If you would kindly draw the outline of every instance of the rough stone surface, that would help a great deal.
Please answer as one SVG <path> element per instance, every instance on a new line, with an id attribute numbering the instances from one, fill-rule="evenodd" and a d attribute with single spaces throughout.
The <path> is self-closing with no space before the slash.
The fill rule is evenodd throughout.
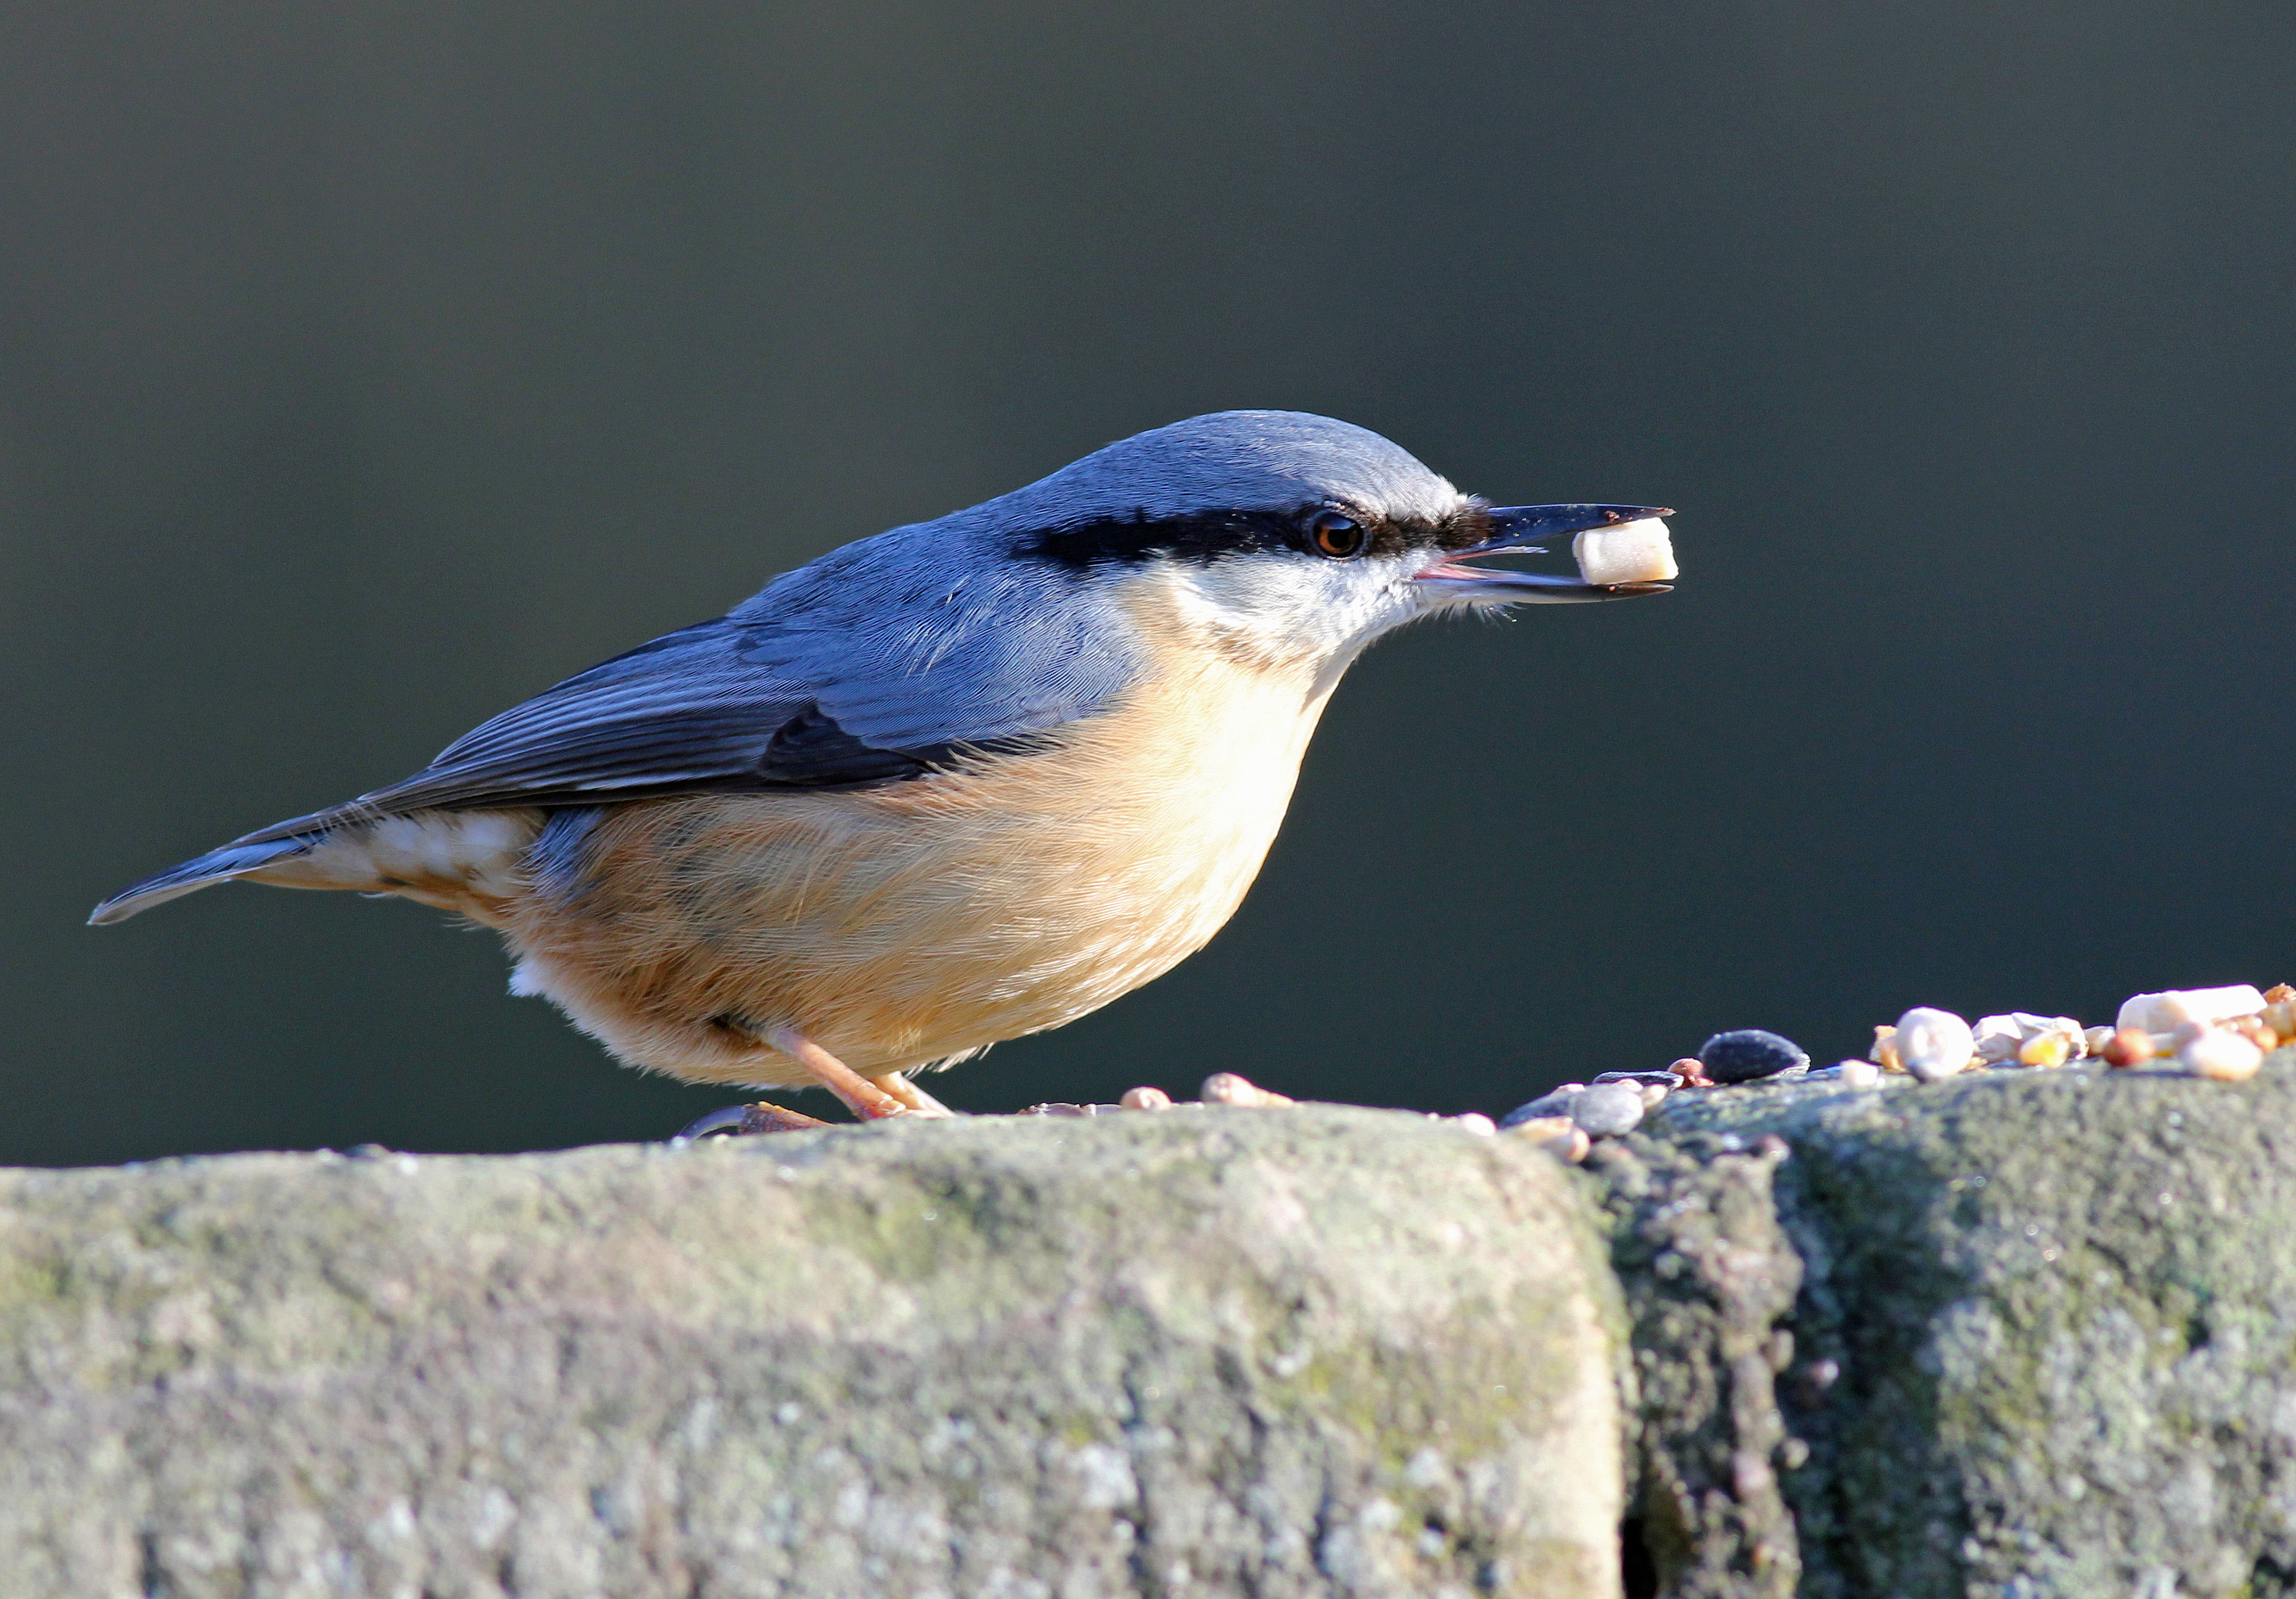
<path id="1" fill-rule="evenodd" d="M 1858 1090 L 1833 1078 L 1678 1092 L 1573 1169 L 1528 1144 L 1400 1114 L 1307 1107 L 859 1128 L 679 1150 L 627 1147 L 508 1160 L 242 1156 L 111 1171 L 0 1175 L 0 1592 L 24 1595 L 1581 1595 L 1620 1592 L 1619 1519 L 1628 1528 L 1626 1593 L 1682 1599 L 2296 1599 L 2296 1051 L 2241 1084 L 2089 1069 L 1985 1072 Z"/>
<path id="2" fill-rule="evenodd" d="M 1589 1159 L 1616 1221 L 1614 1257 L 1633 1315 L 1634 1390 L 1639 1398 L 1631 1536 L 1651 1556 L 1659 1589 L 1672 1599 L 1783 1599 L 1795 1592 L 1800 1566 L 1794 1529 L 1777 1480 L 1790 1449 L 1775 1394 L 1775 1377 L 1791 1354 L 1791 1340 L 1776 1325 L 1791 1311 L 1801 1277 L 1800 1262 L 1778 1225 L 1771 1189 L 1780 1145 L 1743 1152 L 1639 1141 L 1598 1144 Z"/>
<path id="3" fill-rule="evenodd" d="M 1582 1179 L 1532 1148 L 1399 1114 L 1316 1108 L 866 1128 L 673 1149 L 619 1147 L 512 1159 L 230 1157 L 117 1170 L 0 1173 L 0 1562 L 11 1599 L 247 1596 L 843 1595 L 1602 1595 L 1618 1592 L 1620 1313 Z"/>
<path id="4" fill-rule="evenodd" d="M 1798 1527 L 1802 1595 L 1816 1599 L 1981 1595 L 2023 1599 L 2253 1599 L 2296 1594 L 2296 1052 L 2282 1051 L 2243 1084 L 2098 1070 L 1997 1071 L 1858 1091 L 1827 1083 L 1677 1093 L 1627 1142 L 1636 1161 L 1672 1175 L 1642 1199 L 1613 1191 L 1630 1235 L 1689 1194 L 1718 1214 L 1748 1183 L 1742 1163 L 1769 1136 L 1792 1150 L 1771 1174 L 1778 1225 L 1803 1264 L 1802 1288 L 1777 1329 L 1791 1334 L 1778 1417 L 1808 1461 L 1781 1476 Z M 1654 1322 L 1663 1292 L 1622 1248 L 1640 1341 L 1680 1350 L 1702 1374 L 1644 1384 L 1646 1439 L 1733 1431 L 1741 1449 L 1761 1449 L 1773 1421 L 1713 1396 L 1726 1378 L 1756 1398 L 1754 1374 L 1710 1316 L 1678 1334 Z M 1751 1566 L 1748 1542 L 1768 1532 L 1756 1505 L 1718 1514 L 1696 1558 L 1665 1577 L 1660 1591 L 1705 1594 L 1698 1572 Z"/>

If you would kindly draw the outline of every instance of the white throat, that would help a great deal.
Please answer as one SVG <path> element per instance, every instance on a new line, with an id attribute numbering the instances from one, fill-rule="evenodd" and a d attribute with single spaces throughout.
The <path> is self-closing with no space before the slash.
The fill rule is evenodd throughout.
<path id="1" fill-rule="evenodd" d="M 1289 556 L 1244 556 L 1202 564 L 1168 563 L 1158 569 L 1166 585 L 1165 598 L 1183 627 L 1224 652 L 1272 667 L 1305 668 L 1319 678 L 1334 677 L 1376 637 L 1423 614 L 1428 606 L 1414 576 L 1425 563 L 1423 556 L 1374 557 L 1349 562 L 1315 562 Z"/>

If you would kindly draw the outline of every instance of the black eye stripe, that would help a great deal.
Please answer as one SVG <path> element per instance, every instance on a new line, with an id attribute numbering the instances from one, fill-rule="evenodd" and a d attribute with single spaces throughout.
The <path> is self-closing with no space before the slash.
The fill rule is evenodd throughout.
<path id="1" fill-rule="evenodd" d="M 1321 504 L 1290 512 L 1225 512 L 1172 518 L 1123 517 L 1099 520 L 1023 534 L 1011 547 L 1015 557 L 1042 561 L 1081 572 L 1102 564 L 1136 565 L 1160 558 L 1204 564 L 1234 556 L 1290 551 L 1332 559 L 1314 543 L 1316 520 L 1334 514 L 1357 525 L 1364 541 L 1350 559 L 1462 548 L 1483 538 L 1481 509 L 1471 503 L 1439 521 L 1399 521 Z"/>
<path id="2" fill-rule="evenodd" d="M 1025 535 L 1015 545 L 1013 554 L 1079 570 L 1107 563 L 1132 565 L 1161 557 L 1204 564 L 1226 556 L 1295 548 L 1300 534 L 1292 518 L 1267 513 L 1238 512 L 1153 519 L 1140 517 L 1103 519 Z"/>

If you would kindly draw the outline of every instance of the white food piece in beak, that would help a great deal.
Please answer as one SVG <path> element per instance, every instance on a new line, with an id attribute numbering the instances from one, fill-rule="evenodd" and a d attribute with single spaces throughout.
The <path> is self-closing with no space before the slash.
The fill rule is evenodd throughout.
<path id="1" fill-rule="evenodd" d="M 1649 518 L 1579 532 L 1573 538 L 1572 552 L 1586 584 L 1601 586 L 1639 582 L 1671 580 L 1679 575 L 1666 523 L 1660 519 Z"/>
<path id="2" fill-rule="evenodd" d="M 2184 1022 L 2207 1024 L 2259 1013 L 2266 1007 L 2262 994 L 2251 985 L 2234 985 L 2212 988 L 2136 995 L 2120 1006 L 2116 1026 L 2158 1033 L 2172 1032 Z"/>

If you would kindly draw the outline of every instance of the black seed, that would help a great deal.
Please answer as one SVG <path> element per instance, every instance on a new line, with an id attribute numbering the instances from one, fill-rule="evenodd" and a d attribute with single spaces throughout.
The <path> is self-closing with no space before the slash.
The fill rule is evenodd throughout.
<path id="1" fill-rule="evenodd" d="M 1739 1083 L 1773 1077 L 1785 1072 L 1806 1070 L 1810 1059 L 1806 1051 L 1787 1038 L 1764 1029 L 1750 1029 L 1721 1032 L 1709 1038 L 1697 1052 L 1709 1077 L 1718 1083 Z"/>

